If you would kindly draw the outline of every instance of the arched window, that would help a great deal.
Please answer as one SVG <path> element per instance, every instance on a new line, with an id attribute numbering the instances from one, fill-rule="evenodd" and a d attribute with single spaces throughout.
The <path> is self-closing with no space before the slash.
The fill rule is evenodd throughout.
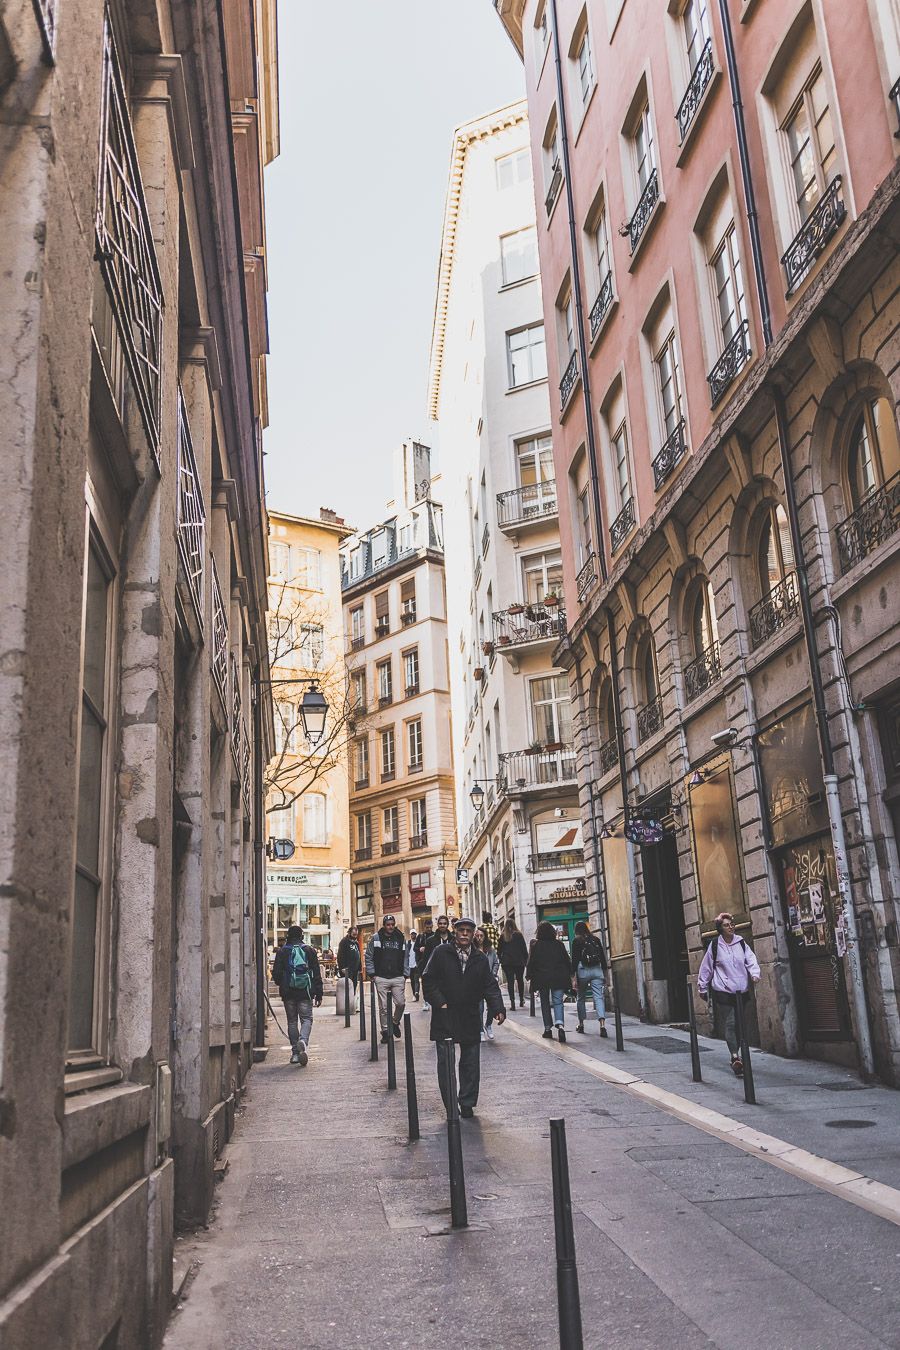
<path id="1" fill-rule="evenodd" d="M 868 401 L 854 425 L 850 440 L 847 471 L 851 510 L 856 511 L 869 496 L 900 472 L 900 447 L 895 416 L 888 400 L 881 397 Z"/>
<path id="2" fill-rule="evenodd" d="M 644 705 L 649 704 L 655 700 L 658 694 L 658 677 L 653 639 L 648 635 L 643 645 L 640 658 L 640 674 Z"/>
<path id="3" fill-rule="evenodd" d="M 601 773 L 607 773 L 617 762 L 615 711 L 611 681 L 607 677 L 601 685 L 598 700 L 598 722 L 599 768 Z"/>
<path id="4" fill-rule="evenodd" d="M 708 578 L 700 578 L 688 595 L 685 613 L 688 655 L 688 662 L 684 670 L 686 699 L 691 700 L 708 688 L 720 677 L 721 670 L 715 607 L 711 583 Z"/>
<path id="5" fill-rule="evenodd" d="M 652 635 L 646 634 L 638 652 L 637 663 L 638 696 L 643 700 L 637 714 L 638 742 L 642 743 L 659 730 L 663 722 L 661 702 L 659 698 L 659 684 L 654 641 Z"/>
<path id="6" fill-rule="evenodd" d="M 780 504 L 770 505 L 766 509 L 757 545 L 757 577 L 761 599 L 769 597 L 795 566 L 790 530 L 786 512 Z"/>

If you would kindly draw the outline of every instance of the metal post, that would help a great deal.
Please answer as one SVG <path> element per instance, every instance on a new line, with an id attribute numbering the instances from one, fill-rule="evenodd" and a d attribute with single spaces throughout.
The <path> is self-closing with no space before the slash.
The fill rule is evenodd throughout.
<path id="1" fill-rule="evenodd" d="M 689 1018 L 690 1046 L 692 1070 L 692 1078 L 694 1082 L 702 1082 L 701 1066 L 694 1000 L 694 992 L 691 977 L 687 976 L 687 987 Z"/>
<path id="2" fill-rule="evenodd" d="M 370 1038 L 370 1062 L 377 1062 L 379 1056 L 378 1047 L 378 1024 L 376 1004 L 376 993 L 374 979 L 371 984 L 370 993 L 370 1029 L 371 1033 Z"/>
<path id="3" fill-rule="evenodd" d="M 536 1017 L 535 994 L 533 983 L 530 983 L 530 1017 Z"/>
<path id="4" fill-rule="evenodd" d="M 367 1039 L 365 1005 L 365 994 L 364 987 L 365 983 L 364 968 L 361 968 L 360 972 L 359 995 L 360 999 L 359 1008 L 359 1038 L 362 1043 Z"/>
<path id="5" fill-rule="evenodd" d="M 451 1209 L 451 1224 L 454 1229 L 468 1226 L 465 1186 L 458 1103 L 454 1043 L 451 1038 L 437 1042 L 438 1065 L 446 1092 L 447 1130 Z"/>
<path id="6" fill-rule="evenodd" d="M 565 1124 L 564 1119 L 550 1119 L 552 1177 L 557 1270 L 557 1289 L 560 1350 L 583 1350 L 583 1339 L 569 1177 Z"/>
<path id="7" fill-rule="evenodd" d="M 611 967 L 611 981 L 613 997 L 616 1049 L 618 1051 L 624 1051 L 624 1043 L 618 989 L 618 982 L 615 967 Z"/>
<path id="8" fill-rule="evenodd" d="M 410 1142 L 420 1139 L 420 1134 L 417 1095 L 417 1088 L 415 1076 L 413 1043 L 411 1025 L 411 1017 L 409 1013 L 404 1013 L 404 1035 L 407 1103 L 408 1119 L 408 1138 Z"/>
<path id="9" fill-rule="evenodd" d="M 350 1015 L 350 981 L 348 976 L 344 976 L 345 1007 L 345 1028 L 349 1028 L 351 1024 Z"/>
<path id="10" fill-rule="evenodd" d="M 755 1088 L 753 1076 L 749 1044 L 747 1039 L 745 1015 L 742 996 L 739 992 L 736 996 L 735 1006 L 737 1027 L 741 1058 L 743 1065 L 743 1077 L 745 1101 L 749 1104 L 756 1104 Z"/>
<path id="11" fill-rule="evenodd" d="M 393 1006 L 392 992 L 388 990 L 386 996 L 386 1014 L 388 1034 L 387 1043 L 387 1084 L 389 1091 L 397 1088 Z"/>

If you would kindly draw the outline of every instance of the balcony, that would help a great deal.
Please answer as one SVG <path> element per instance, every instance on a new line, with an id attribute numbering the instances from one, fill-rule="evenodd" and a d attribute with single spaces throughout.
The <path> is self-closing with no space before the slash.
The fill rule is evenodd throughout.
<path id="1" fill-rule="evenodd" d="M 684 457 L 687 447 L 684 420 L 682 419 L 668 438 L 658 454 L 652 461 L 655 488 L 658 492 L 663 484 Z"/>
<path id="2" fill-rule="evenodd" d="M 481 551 L 482 557 L 486 557 L 489 548 L 490 540 L 490 534 L 489 525 L 486 521 L 482 534 L 481 541 Z"/>
<path id="3" fill-rule="evenodd" d="M 711 82 L 714 71 L 711 40 L 707 39 L 696 66 L 692 74 L 685 93 L 676 113 L 679 133 L 679 143 L 683 144 L 701 104 L 705 91 Z"/>
<path id="4" fill-rule="evenodd" d="M 406 686 L 404 690 L 404 696 L 408 699 L 417 696 L 420 692 L 420 687 L 418 683 Z"/>
<path id="5" fill-rule="evenodd" d="M 368 775 L 355 779 L 354 786 L 354 790 L 363 790 L 369 787 L 370 783 Z"/>
<path id="6" fill-rule="evenodd" d="M 365 846 L 367 847 L 357 848 L 354 852 L 354 862 L 361 862 L 370 861 L 372 856 L 372 851 L 371 846 Z"/>
<path id="7" fill-rule="evenodd" d="M 226 716 L 228 712 L 227 686 L 228 682 L 228 627 L 227 616 L 215 562 L 211 556 L 212 601 L 212 636 L 211 667 L 216 687 L 219 693 Z"/>
<path id="8" fill-rule="evenodd" d="M 513 531 L 533 523 L 546 520 L 556 516 L 558 511 L 555 479 L 537 484 L 520 487 L 497 495 L 498 523 L 501 530 Z"/>
<path id="9" fill-rule="evenodd" d="M 560 743 L 559 748 L 535 747 L 527 751 L 508 752 L 499 756 L 498 765 L 498 791 L 506 795 L 576 782 L 576 757 L 574 747 Z"/>
<path id="10" fill-rule="evenodd" d="M 749 338 L 749 322 L 745 319 L 734 336 L 729 342 L 707 377 L 710 394 L 711 407 L 715 408 L 738 374 L 749 361 L 751 353 Z"/>
<path id="11" fill-rule="evenodd" d="M 900 528 L 900 472 L 879 488 L 872 492 L 848 518 L 837 527 L 836 533 L 842 573 L 848 571 Z"/>
<path id="12" fill-rule="evenodd" d="M 597 561 L 595 553 L 591 551 L 588 555 L 587 559 L 579 571 L 576 578 L 576 589 L 579 603 L 583 603 L 590 592 L 596 584 L 598 579 Z"/>
<path id="13" fill-rule="evenodd" d="M 506 654 L 516 654 L 522 647 L 549 642 L 554 643 L 566 634 L 566 619 L 564 607 L 558 605 L 543 604 L 513 605 L 506 610 L 493 613 L 492 620 L 496 647 Z"/>
<path id="14" fill-rule="evenodd" d="M 381 851 L 382 856 L 391 856 L 399 853 L 399 841 L 391 840 L 382 842 Z"/>
<path id="15" fill-rule="evenodd" d="M 636 522 L 634 502 L 633 496 L 625 504 L 618 516 L 614 519 L 609 528 L 612 553 L 617 553 L 635 527 Z"/>
<path id="16" fill-rule="evenodd" d="M 182 391 L 178 389 L 178 440 L 176 526 L 179 560 L 184 581 L 200 632 L 203 632 L 203 590 L 205 547 L 205 509 Z"/>
<path id="17" fill-rule="evenodd" d="M 602 326 L 605 318 L 611 308 L 613 300 L 613 278 L 610 270 L 606 275 L 602 283 L 598 294 L 590 311 L 589 316 L 590 338 L 593 343 Z"/>
<path id="18" fill-rule="evenodd" d="M 618 748 L 617 739 L 615 735 L 600 744 L 598 752 L 599 771 L 602 776 L 618 766 Z"/>
<path id="19" fill-rule="evenodd" d="M 895 138 L 900 139 L 900 78 L 891 88 L 889 96 L 894 105 L 894 110 L 897 118 L 898 128 L 894 135 Z"/>
<path id="20" fill-rule="evenodd" d="M 420 850 L 426 848 L 428 843 L 427 832 L 411 835 L 409 842 L 409 848 L 412 850 Z"/>
<path id="21" fill-rule="evenodd" d="M 794 238 L 781 260 L 784 268 L 787 285 L 786 296 L 790 297 L 806 276 L 842 223 L 846 214 L 846 208 L 841 196 L 842 177 L 837 175 Z"/>
<path id="22" fill-rule="evenodd" d="M 393 697 L 392 692 L 385 692 L 387 693 L 379 694 L 378 703 L 379 708 L 387 707 L 393 703 Z"/>
<path id="23" fill-rule="evenodd" d="M 534 873 L 579 867 L 584 865 L 584 849 L 564 849 L 550 852 L 542 852 L 531 854 L 528 860 L 528 871 Z"/>
<path id="24" fill-rule="evenodd" d="M 358 636 L 352 638 L 350 642 L 350 648 L 351 652 L 360 651 L 365 645 L 365 636 Z"/>
<path id="25" fill-rule="evenodd" d="M 417 760 L 410 763 L 407 770 L 408 774 L 414 774 L 422 772 L 424 766 L 422 760 Z"/>
<path id="26" fill-rule="evenodd" d="M 639 710 L 637 714 L 637 737 L 639 743 L 643 743 L 659 731 L 663 726 L 664 718 L 661 694 L 657 696 Z"/>
<path id="27" fill-rule="evenodd" d="M 415 623 L 417 617 L 415 608 L 414 606 L 410 608 L 405 608 L 401 614 L 401 623 L 404 627 Z"/>
<path id="28" fill-rule="evenodd" d="M 502 876 L 498 873 L 492 879 L 491 888 L 493 897 L 499 896 L 503 888 Z"/>
<path id="29" fill-rule="evenodd" d="M 559 386 L 560 392 L 560 407 L 563 412 L 566 408 L 570 398 L 580 377 L 577 349 L 572 351 L 567 365 Z"/>
<path id="30" fill-rule="evenodd" d="M 654 167 L 638 201 L 636 208 L 626 228 L 630 243 L 630 249 L 633 256 L 648 226 L 659 200 L 659 177 L 658 172 Z"/>
<path id="31" fill-rule="evenodd" d="M 711 687 L 721 677 L 721 662 L 718 642 L 713 642 L 694 660 L 684 668 L 684 678 L 687 701 L 691 701 Z"/>
<path id="32" fill-rule="evenodd" d="M 511 860 L 507 859 L 503 865 L 501 873 L 501 881 L 504 886 L 508 884 L 512 879 L 513 869 Z"/>
<path id="33" fill-rule="evenodd" d="M 548 218 L 551 215 L 562 186 L 563 178 L 562 169 L 558 159 L 553 165 L 550 184 L 545 200 L 545 207 Z"/>
<path id="34" fill-rule="evenodd" d="M 785 576 L 780 582 L 749 611 L 749 624 L 752 649 L 755 649 L 788 623 L 790 619 L 799 613 L 799 598 L 797 573 L 792 571 Z"/>
<path id="35" fill-rule="evenodd" d="M 388 619 L 383 619 L 376 622 L 375 627 L 375 638 L 378 639 L 388 636 L 390 633 L 390 623 Z"/>

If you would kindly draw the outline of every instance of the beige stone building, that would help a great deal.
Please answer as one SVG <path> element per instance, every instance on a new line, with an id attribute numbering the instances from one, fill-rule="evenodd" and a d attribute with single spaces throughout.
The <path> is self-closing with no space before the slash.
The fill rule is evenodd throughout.
<path id="1" fill-rule="evenodd" d="M 569 633 L 557 656 L 568 664 L 578 729 L 579 780 L 593 907 L 605 919 L 623 1004 L 656 1020 L 685 1017 L 688 975 L 696 972 L 718 910 L 731 909 L 762 963 L 757 1005 L 761 1044 L 783 1052 L 835 1059 L 900 1082 L 900 828 L 900 612 L 893 602 L 900 578 L 900 456 L 897 432 L 900 22 L 896 5 L 678 0 L 495 0 L 497 12 L 523 57 L 530 117 L 556 465 Z"/>
<path id="2" fill-rule="evenodd" d="M 0 288 L 5 377 L 0 382 L 0 473 L 6 520 L 0 536 L 0 745 L 0 1342 L 10 1350 L 49 1346 L 158 1346 L 171 1304 L 174 1227 L 208 1219 L 216 1158 L 229 1137 L 257 1035 L 255 940 L 263 918 L 261 763 L 272 741 L 266 649 L 266 538 L 261 449 L 265 407 L 265 266 L 262 170 L 278 149 L 275 3 L 227 0 L 214 11 L 179 0 L 29 4 L 2 7 L 0 212 L 6 257 Z"/>
<path id="3" fill-rule="evenodd" d="M 392 912 L 405 932 L 440 912 L 458 913 L 456 820 L 447 638 L 447 615 L 442 510 L 436 495 L 441 479 L 431 474 L 430 448 L 411 440 L 402 444 L 396 462 L 395 495 L 382 522 L 353 535 L 342 544 L 342 584 L 350 695 L 358 715 L 358 728 L 350 746 L 350 793 L 353 920 L 364 928 L 379 924 L 385 912 Z"/>
<path id="4" fill-rule="evenodd" d="M 350 726 L 342 610 L 340 544 L 352 531 L 332 511 L 321 509 L 318 518 L 269 511 L 269 627 L 276 751 L 267 768 L 267 837 L 289 839 L 296 847 L 290 859 L 269 858 L 266 871 L 267 942 L 271 948 L 283 943 L 289 924 L 301 923 L 309 942 L 321 950 L 335 950 L 350 920 L 350 875 L 348 745 Z M 317 683 L 329 705 L 323 737 L 312 745 L 305 738 L 300 704 L 311 679 Z"/>

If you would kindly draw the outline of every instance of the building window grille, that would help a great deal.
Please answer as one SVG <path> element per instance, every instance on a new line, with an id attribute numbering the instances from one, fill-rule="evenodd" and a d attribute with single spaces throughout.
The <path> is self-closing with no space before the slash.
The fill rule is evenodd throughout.
<path id="1" fill-rule="evenodd" d="M 612 273 L 608 270 L 601 284 L 598 294 L 590 311 L 589 316 L 590 335 L 592 341 L 597 335 L 607 314 L 612 306 L 613 296 L 613 284 Z"/>
<path id="2" fill-rule="evenodd" d="M 628 499 L 621 511 L 610 525 L 610 532 L 611 548 L 613 553 L 617 552 L 622 546 L 628 536 L 635 527 L 636 522 L 634 502 L 633 497 Z"/>
<path id="3" fill-rule="evenodd" d="M 847 571 L 900 529 L 900 472 L 881 487 L 871 493 L 853 513 L 837 527 L 837 536 L 842 572 Z"/>
<path id="4" fill-rule="evenodd" d="M 780 629 L 785 626 L 792 617 L 799 613 L 799 598 L 796 572 L 792 571 L 774 586 L 748 613 L 752 648 L 755 649 Z"/>
<path id="5" fill-rule="evenodd" d="M 659 453 L 652 461 L 655 489 L 659 490 L 686 453 L 687 445 L 683 418 L 668 437 Z"/>
<path id="6" fill-rule="evenodd" d="M 613 735 L 599 746 L 598 755 L 600 773 L 605 774 L 618 765 L 618 749 L 616 736 Z"/>
<path id="7" fill-rule="evenodd" d="M 741 325 L 734 337 L 728 344 L 707 377 L 711 406 L 716 407 L 740 371 L 747 363 L 750 357 L 749 323 L 745 320 Z"/>
<path id="8" fill-rule="evenodd" d="M 212 601 L 212 641 L 211 666 L 215 684 L 221 700 L 223 709 L 227 716 L 228 708 L 227 686 L 228 678 L 228 621 L 220 584 L 214 558 L 211 557 Z"/>
<path id="9" fill-rule="evenodd" d="M 578 353 L 576 348 L 571 353 L 560 384 L 560 406 L 563 411 L 568 403 L 579 377 Z"/>
<path id="10" fill-rule="evenodd" d="M 576 577 L 576 589 L 579 602 L 582 604 L 597 582 L 597 561 L 595 553 L 591 551 Z"/>
<path id="11" fill-rule="evenodd" d="M 711 40 L 707 39 L 696 65 L 693 69 L 687 88 L 676 113 L 680 144 L 684 142 L 702 101 L 705 91 L 709 85 L 714 71 Z"/>
<path id="12" fill-rule="evenodd" d="M 639 743 L 643 743 L 659 731 L 663 724 L 663 711 L 661 695 L 656 695 L 637 712 L 637 730 Z"/>
<path id="13" fill-rule="evenodd" d="M 203 597 L 205 522 L 205 511 L 200 481 L 193 449 L 188 419 L 182 391 L 178 390 L 178 485 L 176 511 L 177 535 L 179 558 L 183 568 L 189 595 L 201 633 L 203 629 Z"/>
<path id="14" fill-rule="evenodd" d="M 806 276 L 842 223 L 847 212 L 841 195 L 842 178 L 838 175 L 803 224 L 782 258 L 787 284 L 786 296 L 790 296 Z"/>
<path id="15" fill-rule="evenodd" d="M 686 692 L 688 701 L 693 700 L 715 683 L 721 675 L 721 665 L 719 645 L 718 641 L 714 641 L 686 666 L 684 671 Z"/>

